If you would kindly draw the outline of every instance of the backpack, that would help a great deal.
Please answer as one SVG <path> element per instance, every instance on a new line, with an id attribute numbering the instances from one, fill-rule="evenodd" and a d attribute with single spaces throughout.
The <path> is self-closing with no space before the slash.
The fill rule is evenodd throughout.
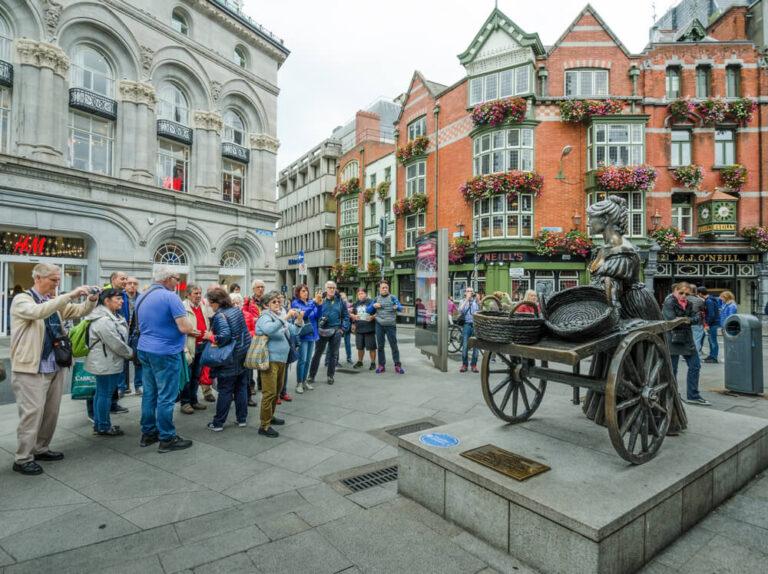
<path id="1" fill-rule="evenodd" d="M 69 331 L 69 335 L 72 345 L 72 353 L 74 358 L 79 358 L 87 356 L 90 349 L 89 337 L 90 325 L 91 321 L 89 320 L 83 319 Z"/>

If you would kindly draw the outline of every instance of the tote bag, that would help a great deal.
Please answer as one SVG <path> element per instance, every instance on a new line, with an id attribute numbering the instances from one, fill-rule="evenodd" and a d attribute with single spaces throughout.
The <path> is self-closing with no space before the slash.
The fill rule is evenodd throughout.
<path id="1" fill-rule="evenodd" d="M 74 400 L 83 400 L 94 398 L 96 387 L 96 376 L 86 370 L 84 362 L 77 361 L 74 364 L 72 371 L 71 398 Z"/>
<path id="2" fill-rule="evenodd" d="M 268 343 L 268 336 L 264 335 L 257 335 L 253 337 L 248 349 L 244 362 L 245 368 L 261 371 L 265 371 L 270 369 Z"/>

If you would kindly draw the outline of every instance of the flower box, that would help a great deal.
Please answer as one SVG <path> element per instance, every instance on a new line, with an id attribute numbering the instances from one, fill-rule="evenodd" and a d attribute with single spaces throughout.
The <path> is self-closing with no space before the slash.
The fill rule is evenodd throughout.
<path id="1" fill-rule="evenodd" d="M 728 191 L 735 193 L 739 193 L 746 182 L 747 178 L 747 170 L 743 165 L 737 164 L 723 167 L 720 171 L 720 175 L 721 181 Z"/>
<path id="2" fill-rule="evenodd" d="M 623 167 L 612 166 L 599 167 L 595 175 L 595 183 L 600 190 L 609 191 L 638 191 L 636 190 L 648 191 L 652 189 L 656 179 L 657 173 L 651 166 Z"/>
<path id="3" fill-rule="evenodd" d="M 391 185 L 390 181 L 385 180 L 379 183 L 376 189 L 376 192 L 378 196 L 379 200 L 383 201 L 387 199 L 389 195 Z"/>
<path id="4" fill-rule="evenodd" d="M 407 162 L 412 158 L 424 155 L 430 142 L 429 138 L 425 136 L 419 136 L 399 147 L 396 154 L 398 160 L 403 164 Z"/>
<path id="5" fill-rule="evenodd" d="M 683 244 L 684 240 L 684 234 L 680 229 L 673 227 L 666 227 L 652 230 L 648 232 L 649 237 L 655 241 L 658 244 L 662 251 L 667 252 L 675 250 Z"/>
<path id="6" fill-rule="evenodd" d="M 566 233 L 546 230 L 542 230 L 534 239 L 534 244 L 537 254 L 547 256 L 552 256 L 559 253 L 568 253 L 579 256 L 584 258 L 588 257 L 594 245 L 593 241 L 583 232 L 578 230 L 573 230 Z"/>
<path id="7" fill-rule="evenodd" d="M 689 189 L 694 190 L 698 190 L 703 179 L 703 171 L 701 167 L 697 165 L 690 165 L 678 167 L 672 170 L 672 176 L 675 181 Z"/>
<path id="8" fill-rule="evenodd" d="M 403 198 L 393 204 L 393 210 L 396 217 L 403 217 L 417 213 L 425 209 L 428 202 L 427 194 L 418 194 L 418 193 L 409 197 Z"/>
<path id="9" fill-rule="evenodd" d="M 528 193 L 538 196 L 541 192 L 543 185 L 543 179 L 538 173 L 512 170 L 507 172 L 477 176 L 469 180 L 460 187 L 460 192 L 467 203 L 501 194 L 508 195 Z"/>
<path id="10" fill-rule="evenodd" d="M 559 102 L 561 120 L 565 122 L 575 123 L 586 122 L 594 116 L 599 116 L 616 115 L 621 113 L 623 109 L 623 102 L 618 100 L 609 99 L 597 100 L 575 100 L 569 99 Z"/>
<path id="11" fill-rule="evenodd" d="M 768 252 L 768 229 L 764 225 L 759 227 L 750 227 L 744 228 L 741 232 L 741 236 L 749 240 L 752 248 L 762 253 Z"/>
<path id="12" fill-rule="evenodd" d="M 675 122 L 685 121 L 689 119 L 689 115 L 697 111 L 697 104 L 688 98 L 678 98 L 669 104 L 668 109 L 670 115 Z"/>
<path id="13" fill-rule="evenodd" d="M 337 185 L 334 190 L 333 195 L 334 197 L 338 197 L 343 195 L 355 193 L 359 193 L 360 190 L 359 179 L 353 177 L 346 181 Z"/>
<path id="14" fill-rule="evenodd" d="M 493 101 L 475 106 L 472 113 L 472 121 L 476 127 L 485 126 L 497 127 L 506 123 L 516 123 L 521 121 L 525 116 L 527 109 L 527 101 L 523 98 L 516 97 Z"/>
<path id="15" fill-rule="evenodd" d="M 466 252 L 470 244 L 469 238 L 463 237 L 458 237 L 450 244 L 448 259 L 449 257 L 449 262 L 455 264 L 462 263 L 466 255 Z"/>

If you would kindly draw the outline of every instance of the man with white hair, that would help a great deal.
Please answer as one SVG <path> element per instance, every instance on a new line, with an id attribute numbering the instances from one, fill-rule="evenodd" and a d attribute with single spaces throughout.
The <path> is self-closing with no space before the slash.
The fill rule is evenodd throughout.
<path id="1" fill-rule="evenodd" d="M 55 296 L 61 281 L 61 269 L 57 266 L 41 262 L 33 268 L 32 275 L 35 285 L 26 292 L 19 293 L 14 297 L 10 312 L 12 324 L 11 353 L 12 378 L 11 383 L 18 407 L 19 421 L 17 432 L 18 443 L 13 470 L 25 475 L 39 475 L 44 469 L 35 461 L 58 461 L 64 458 L 63 453 L 51 451 L 49 447 L 57 423 L 64 379 L 69 370 L 65 360 L 57 362 L 54 348 L 60 345 L 59 338 L 64 335 L 62 321 L 83 317 L 92 311 L 96 304 L 97 294 L 91 294 L 91 287 L 81 286 L 70 292 Z M 77 304 L 72 301 L 87 296 L 87 301 Z"/>
<path id="2" fill-rule="evenodd" d="M 314 353 L 307 382 L 313 384 L 319 367 L 320 359 L 327 346 L 328 350 L 327 375 L 327 384 L 333 385 L 341 338 L 344 331 L 350 329 L 350 319 L 347 306 L 337 292 L 336 282 L 327 281 L 325 285 L 325 291 L 318 320 L 318 328 L 319 338 L 316 342 Z"/>
<path id="3" fill-rule="evenodd" d="M 153 272 L 153 285 L 137 299 L 135 311 L 139 330 L 138 355 L 142 366 L 143 388 L 141 415 L 141 437 L 140 446 L 145 447 L 159 441 L 158 452 L 162 453 L 189 448 L 193 441 L 183 439 L 177 434 L 173 421 L 173 412 L 176 399 L 179 394 L 179 385 L 182 369 L 186 369 L 184 354 L 187 335 L 198 336 L 199 332 L 187 318 L 187 313 L 176 291 L 180 278 L 179 273 L 169 266 L 157 266 Z"/>

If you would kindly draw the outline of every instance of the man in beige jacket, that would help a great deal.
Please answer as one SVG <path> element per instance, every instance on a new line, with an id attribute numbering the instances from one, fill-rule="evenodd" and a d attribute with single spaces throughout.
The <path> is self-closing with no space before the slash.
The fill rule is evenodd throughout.
<path id="1" fill-rule="evenodd" d="M 12 327 L 11 350 L 12 387 L 16 400 L 20 419 L 17 430 L 18 443 L 13 470 L 26 475 L 40 475 L 44 470 L 35 461 L 55 461 L 63 459 L 63 454 L 49 450 L 49 445 L 56 428 L 64 380 L 70 370 L 55 363 L 51 333 L 58 336 L 63 330 L 61 321 L 83 317 L 92 311 L 96 304 L 97 295 L 90 295 L 90 286 L 81 286 L 68 293 L 54 296 L 61 280 L 61 269 L 54 265 L 40 262 L 33 269 L 34 288 L 15 296 L 10 310 Z M 77 304 L 71 302 L 82 297 L 89 297 L 85 302 Z"/>

